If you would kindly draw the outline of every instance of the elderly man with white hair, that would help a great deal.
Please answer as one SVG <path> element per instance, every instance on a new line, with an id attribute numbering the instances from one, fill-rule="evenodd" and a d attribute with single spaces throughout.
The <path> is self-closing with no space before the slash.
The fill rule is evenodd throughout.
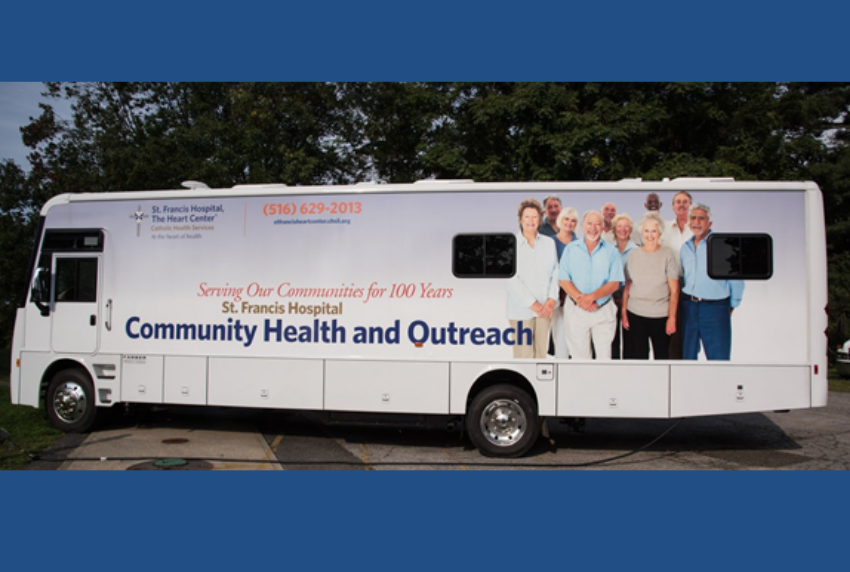
<path id="1" fill-rule="evenodd" d="M 571 242 L 565 249 L 560 261 L 560 284 L 567 295 L 564 318 L 566 322 L 567 344 L 573 359 L 591 359 L 594 348 L 597 360 L 611 360 L 611 345 L 615 335 L 617 310 L 611 296 L 624 283 L 623 264 L 619 251 L 611 244 L 602 240 L 603 218 L 598 211 L 588 211 L 582 218 L 583 239 Z"/>

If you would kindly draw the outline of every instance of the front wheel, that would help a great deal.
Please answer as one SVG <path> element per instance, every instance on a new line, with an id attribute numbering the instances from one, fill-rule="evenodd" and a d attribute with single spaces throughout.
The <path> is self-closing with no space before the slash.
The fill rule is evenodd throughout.
<path id="1" fill-rule="evenodd" d="M 77 369 L 69 369 L 58 372 L 52 379 L 48 387 L 46 398 L 46 406 L 48 418 L 53 426 L 65 432 L 74 433 L 82 433 L 88 431 L 94 424 L 97 414 L 93 384 L 86 373 Z"/>
<path id="2" fill-rule="evenodd" d="M 490 457 L 514 458 L 523 455 L 534 445 L 540 435 L 540 423 L 535 402 L 523 389 L 510 385 L 497 385 L 485 389 L 475 397 L 466 417 L 466 428 L 472 442 L 483 455 Z"/>

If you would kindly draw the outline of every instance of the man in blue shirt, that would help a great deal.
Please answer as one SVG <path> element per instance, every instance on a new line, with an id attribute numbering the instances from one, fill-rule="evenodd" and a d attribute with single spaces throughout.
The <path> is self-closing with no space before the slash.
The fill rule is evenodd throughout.
<path id="1" fill-rule="evenodd" d="M 559 283 L 567 294 L 564 311 L 565 315 L 567 344 L 573 359 L 592 359 L 591 340 L 598 360 L 611 360 L 611 346 L 616 330 L 616 307 L 610 296 L 624 283 L 622 259 L 616 247 L 602 240 L 603 218 L 598 211 L 588 211 L 582 221 L 583 239 L 570 242 L 564 250 L 560 262 Z"/>
<path id="2" fill-rule="evenodd" d="M 731 353 L 731 314 L 740 305 L 745 284 L 738 280 L 720 280 L 709 278 L 708 273 L 707 239 L 711 232 L 712 221 L 711 210 L 707 205 L 696 203 L 691 206 L 689 213 L 689 225 L 694 236 L 683 244 L 680 254 L 684 280 L 682 291 L 683 333 L 683 359 L 696 360 L 702 343 L 707 360 L 729 360 Z"/>

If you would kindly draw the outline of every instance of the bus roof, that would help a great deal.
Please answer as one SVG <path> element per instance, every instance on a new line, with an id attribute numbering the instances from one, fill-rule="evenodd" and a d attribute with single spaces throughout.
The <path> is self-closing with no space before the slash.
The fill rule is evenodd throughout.
<path id="1" fill-rule="evenodd" d="M 42 208 L 41 215 L 45 216 L 52 207 L 62 204 L 85 202 L 221 198 L 267 196 L 295 196 L 333 194 L 393 194 L 433 192 L 514 192 L 525 191 L 543 196 L 550 193 L 621 191 L 645 192 L 702 191 L 707 189 L 733 191 L 791 191 L 818 190 L 817 184 L 809 181 L 736 181 L 732 178 L 697 178 L 687 177 L 657 181 L 644 181 L 640 179 L 624 179 L 617 181 L 478 182 L 467 180 L 445 180 L 431 179 L 402 184 L 387 184 L 376 182 L 364 182 L 347 185 L 290 186 L 279 184 L 259 184 L 239 185 L 229 188 L 208 188 L 205 184 L 194 181 L 185 182 L 186 189 L 137 191 L 120 191 L 104 193 L 67 193 L 53 197 Z"/>

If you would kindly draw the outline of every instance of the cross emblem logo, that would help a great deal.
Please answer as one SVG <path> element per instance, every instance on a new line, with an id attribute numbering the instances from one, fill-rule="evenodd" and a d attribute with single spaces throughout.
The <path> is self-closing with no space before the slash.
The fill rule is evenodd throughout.
<path id="1" fill-rule="evenodd" d="M 137 228 L 137 237 L 141 236 L 140 235 L 140 231 L 142 223 L 145 219 L 149 218 L 149 215 L 144 212 L 141 206 L 139 206 L 136 212 L 129 217 L 135 220 Z"/>

